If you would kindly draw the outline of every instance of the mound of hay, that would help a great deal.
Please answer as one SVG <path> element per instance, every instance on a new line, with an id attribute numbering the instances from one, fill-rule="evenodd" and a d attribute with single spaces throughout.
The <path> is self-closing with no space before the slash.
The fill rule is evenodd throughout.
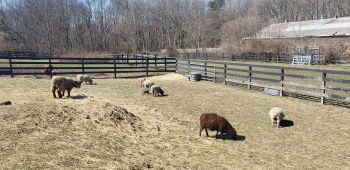
<path id="1" fill-rule="evenodd" d="M 104 118 L 108 120 L 112 123 L 117 126 L 124 125 L 126 124 L 131 126 L 134 131 L 138 130 L 136 129 L 141 129 L 142 123 L 141 125 L 140 118 L 134 115 L 133 113 L 129 112 L 125 109 L 119 106 L 115 106 L 108 104 L 106 104 L 105 106 L 106 108 L 104 109 L 108 112 L 105 112 Z"/>

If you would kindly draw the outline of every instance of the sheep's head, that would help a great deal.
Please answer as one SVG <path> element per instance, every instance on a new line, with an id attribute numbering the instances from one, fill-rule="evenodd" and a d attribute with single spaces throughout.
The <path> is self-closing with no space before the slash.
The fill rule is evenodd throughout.
<path id="1" fill-rule="evenodd" d="M 94 82 L 92 81 L 94 80 L 90 79 L 87 81 L 91 84 Z"/>
<path id="2" fill-rule="evenodd" d="M 145 78 L 140 81 L 140 82 L 142 86 L 143 82 L 147 79 Z"/>
<path id="3" fill-rule="evenodd" d="M 227 130 L 227 134 L 233 139 L 236 140 L 237 134 L 235 130 L 232 126 L 229 126 Z"/>
<path id="4" fill-rule="evenodd" d="M 159 94 L 160 92 L 160 95 L 164 96 L 164 92 L 161 88 Z"/>
<path id="5" fill-rule="evenodd" d="M 78 81 L 74 81 L 73 83 L 73 87 L 78 88 L 82 87 L 81 86 L 81 83 L 83 82 Z"/>

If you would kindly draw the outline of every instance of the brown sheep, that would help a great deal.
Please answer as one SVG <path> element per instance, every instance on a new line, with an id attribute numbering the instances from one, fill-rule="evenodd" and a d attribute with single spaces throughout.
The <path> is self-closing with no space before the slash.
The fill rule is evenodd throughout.
<path id="1" fill-rule="evenodd" d="M 217 131 L 216 135 L 216 139 L 218 136 L 218 134 L 220 131 L 222 136 L 224 134 L 222 133 L 227 133 L 231 138 L 235 140 L 237 136 L 235 129 L 232 126 L 227 120 L 227 119 L 217 114 L 213 113 L 203 113 L 200 117 L 200 136 L 203 129 L 205 129 L 207 137 L 209 137 L 209 135 L 207 129 L 211 130 L 212 131 Z M 223 137 L 223 141 L 225 138 L 226 137 Z"/>
<path id="2" fill-rule="evenodd" d="M 61 97 L 64 96 L 64 93 L 67 89 L 68 95 L 68 97 L 70 97 L 70 93 L 73 88 L 80 88 L 81 84 L 81 82 L 76 81 L 70 78 L 68 78 L 60 76 L 54 76 L 51 80 L 51 88 L 53 95 L 54 98 L 56 98 L 56 94 L 55 93 L 57 89 L 59 97 L 59 98 L 63 98 Z"/>

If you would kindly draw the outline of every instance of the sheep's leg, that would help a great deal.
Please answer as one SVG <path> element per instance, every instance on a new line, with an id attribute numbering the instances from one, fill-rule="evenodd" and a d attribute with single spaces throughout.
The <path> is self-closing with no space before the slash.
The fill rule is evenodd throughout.
<path id="1" fill-rule="evenodd" d="M 216 136 L 217 139 L 218 137 L 218 135 L 219 131 L 217 131 Z"/>
<path id="2" fill-rule="evenodd" d="M 56 91 L 56 87 L 52 87 L 52 89 L 53 97 L 56 98 L 57 97 L 55 93 Z"/>
<path id="3" fill-rule="evenodd" d="M 62 96 L 66 95 L 65 94 L 65 90 L 62 91 Z"/>
<path id="4" fill-rule="evenodd" d="M 57 91 L 59 98 L 62 98 L 62 95 L 60 90 Z"/>
<path id="5" fill-rule="evenodd" d="M 277 121 L 277 127 L 280 128 L 281 128 L 280 123 L 281 120 L 279 118 Z"/>
<path id="6" fill-rule="evenodd" d="M 201 135 L 201 131 L 202 133 L 203 128 L 200 128 L 199 135 L 200 137 Z"/>
<path id="7" fill-rule="evenodd" d="M 205 128 L 206 136 L 209 137 L 208 131 L 207 128 Z"/>
<path id="8" fill-rule="evenodd" d="M 273 117 L 271 120 L 273 128 L 275 125 L 275 121 L 276 121 Z"/>
<path id="9" fill-rule="evenodd" d="M 67 90 L 68 96 L 67 96 L 69 99 L 70 95 L 70 91 L 72 90 Z"/>

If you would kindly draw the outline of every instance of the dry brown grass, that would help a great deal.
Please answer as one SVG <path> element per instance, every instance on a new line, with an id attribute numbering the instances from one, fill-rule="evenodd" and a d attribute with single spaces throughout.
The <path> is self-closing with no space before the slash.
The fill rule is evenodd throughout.
<path id="1" fill-rule="evenodd" d="M 149 78 L 163 86 L 167 96 L 155 98 L 150 95 L 140 95 L 139 79 L 95 79 L 96 85 L 83 85 L 81 89 L 74 89 L 72 93 L 73 99 L 54 99 L 49 89 L 49 79 L 15 78 L 0 77 L 0 101 L 9 100 L 13 102 L 12 106 L 0 106 L 0 169 L 128 169 L 132 168 L 143 169 L 149 167 L 157 169 L 207 169 L 212 168 L 221 169 L 347 169 L 350 165 L 349 160 L 350 154 L 350 126 L 348 122 L 350 118 L 350 109 L 331 106 L 323 106 L 314 102 L 303 101 L 298 99 L 273 97 L 241 88 L 206 82 L 187 82 L 183 76 L 176 74 L 170 74 Z M 202 112 L 217 112 L 226 117 L 233 125 L 240 136 L 238 141 L 199 137 L 199 117 Z M 282 128 L 271 128 L 268 112 L 272 106 L 278 106 L 284 108 L 286 113 L 286 119 L 294 121 L 294 126 Z"/>

